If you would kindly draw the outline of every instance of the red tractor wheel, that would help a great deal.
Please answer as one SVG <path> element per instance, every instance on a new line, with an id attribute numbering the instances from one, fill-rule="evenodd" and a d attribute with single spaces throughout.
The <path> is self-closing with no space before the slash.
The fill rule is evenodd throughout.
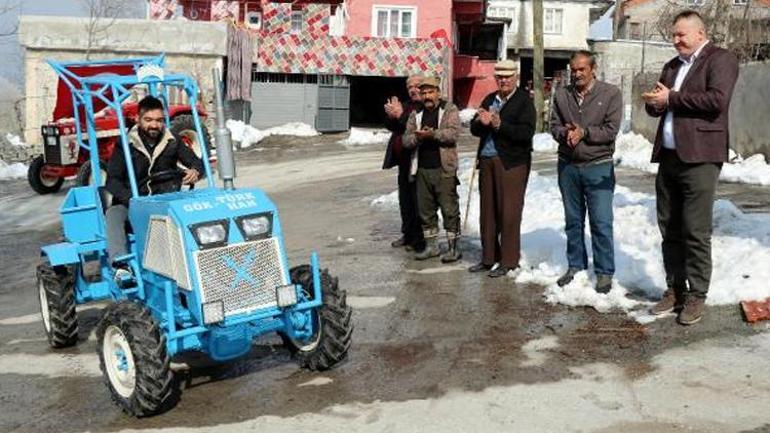
<path id="1" fill-rule="evenodd" d="M 202 154 L 201 137 L 198 136 L 195 126 L 193 116 L 188 114 L 175 116 L 172 121 L 170 127 L 171 132 L 183 142 L 200 158 Z M 210 149 L 208 145 L 210 143 L 208 131 L 202 123 L 201 126 L 202 132 L 204 136 L 203 141 L 210 152 Z"/>
<path id="2" fill-rule="evenodd" d="M 58 192 L 61 188 L 64 181 L 62 177 L 45 175 L 45 166 L 46 164 L 43 156 L 39 155 L 30 164 L 27 177 L 29 183 L 33 190 L 42 195 Z"/>

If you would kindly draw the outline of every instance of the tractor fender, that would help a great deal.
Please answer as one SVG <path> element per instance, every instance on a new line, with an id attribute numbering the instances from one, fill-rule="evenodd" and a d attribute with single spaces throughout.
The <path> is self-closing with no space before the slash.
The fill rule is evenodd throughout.
<path id="1" fill-rule="evenodd" d="M 42 247 L 42 255 L 48 258 L 48 260 L 51 266 L 67 265 L 70 264 L 79 263 L 80 259 L 77 244 L 66 242 L 53 244 Z"/>

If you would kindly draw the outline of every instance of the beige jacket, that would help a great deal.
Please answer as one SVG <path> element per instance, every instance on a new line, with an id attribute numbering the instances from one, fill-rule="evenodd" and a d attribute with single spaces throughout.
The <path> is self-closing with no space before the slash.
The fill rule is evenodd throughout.
<path id="1" fill-rule="evenodd" d="M 458 165 L 458 160 L 457 141 L 460 133 L 461 123 L 459 115 L 459 111 L 455 105 L 450 102 L 441 101 L 439 107 L 439 128 L 435 130 L 435 138 L 440 142 L 440 155 L 442 167 L 445 175 L 456 176 Z M 422 111 L 418 112 L 412 112 L 408 120 L 406 130 L 403 139 L 403 146 L 406 148 L 418 148 L 420 143 L 415 134 L 422 121 Z M 416 174 L 418 162 L 418 152 L 414 152 L 412 158 L 410 169 L 412 175 Z"/>

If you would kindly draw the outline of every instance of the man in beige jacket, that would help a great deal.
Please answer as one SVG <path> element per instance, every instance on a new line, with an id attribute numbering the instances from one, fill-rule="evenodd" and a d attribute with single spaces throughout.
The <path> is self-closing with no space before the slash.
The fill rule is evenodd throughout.
<path id="1" fill-rule="evenodd" d="M 457 141 L 461 124 L 457 106 L 440 98 L 440 80 L 436 77 L 424 78 L 420 86 L 424 109 L 418 113 L 413 112 L 409 118 L 403 142 L 404 148 L 417 148 L 412 157 L 411 173 L 416 176 L 418 209 L 426 245 L 425 249 L 414 256 L 419 261 L 439 256 L 440 252 L 437 244 L 438 230 L 438 220 L 437 211 L 440 207 L 448 244 L 447 252 L 440 259 L 445 263 L 457 261 L 462 257 L 458 244 L 460 233 L 460 218 L 457 171 L 458 163 Z"/>

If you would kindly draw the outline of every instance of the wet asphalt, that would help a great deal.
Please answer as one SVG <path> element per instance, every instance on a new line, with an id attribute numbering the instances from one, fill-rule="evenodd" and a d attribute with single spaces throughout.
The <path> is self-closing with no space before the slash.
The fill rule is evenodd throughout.
<path id="1" fill-rule="evenodd" d="M 464 269 L 477 261 L 481 252 L 466 241 L 463 261 L 456 265 L 441 265 L 438 261 L 416 262 L 406 250 L 390 248 L 390 242 L 400 234 L 397 210 L 383 211 L 370 205 L 372 199 L 395 190 L 395 171 L 374 170 L 366 174 L 295 186 L 271 195 L 279 207 L 291 265 L 307 263 L 311 250 L 318 250 L 322 265 L 339 278 L 354 307 L 355 338 L 348 360 L 330 372 L 314 373 L 299 369 L 276 337 L 259 340 L 245 359 L 214 367 L 207 360 L 188 357 L 183 360 L 193 367 L 178 370 L 177 379 L 182 392 L 175 408 L 159 416 L 137 420 L 123 415 L 111 402 L 101 377 L 83 365 L 96 362 L 94 341 L 87 339 L 99 321 L 99 308 L 79 312 L 80 342 L 75 348 L 53 351 L 44 340 L 41 322 L 0 325 L 0 356 L 31 363 L 27 374 L 22 366 L 9 373 L 0 370 L 0 432 L 49 432 L 116 431 L 127 429 L 210 427 L 271 415 L 282 417 L 321 412 L 335 405 L 434 398 L 456 391 L 481 391 L 493 386 L 551 383 L 571 378 L 575 367 L 600 362 L 618 365 L 631 381 L 655 373 L 653 358 L 665 351 L 712 339 L 739 342 L 747 337 L 767 331 L 766 325 L 747 326 L 737 306 L 709 307 L 702 323 L 684 329 L 671 318 L 642 326 L 620 311 L 600 314 L 591 309 L 545 304 L 542 287 L 468 273 Z M 0 320 L 38 312 L 34 273 L 41 245 L 58 240 L 58 226 L 48 226 L 33 230 L 0 232 Z M 340 137 L 324 136 L 316 146 L 298 139 L 270 139 L 258 150 L 240 151 L 237 162 L 244 165 L 296 160 L 299 170 L 313 170 L 314 158 L 350 152 L 368 153 L 372 149 L 348 149 L 334 143 Z M 542 365 L 526 366 L 523 347 L 527 341 L 557 336 L 560 344 Z M 767 191 L 744 186 L 732 195 L 749 210 L 767 209 Z M 620 170 L 617 181 L 650 192 L 651 176 Z M 24 181 L 0 182 L 1 194 L 26 194 Z M 63 372 L 57 376 L 37 373 L 35 362 L 55 362 Z M 547 175 L 556 163 L 550 157 L 535 162 L 535 169 Z M 463 150 L 472 150 L 472 138 L 464 137 Z M 311 385 L 317 378 L 332 379 L 321 387 Z"/>

